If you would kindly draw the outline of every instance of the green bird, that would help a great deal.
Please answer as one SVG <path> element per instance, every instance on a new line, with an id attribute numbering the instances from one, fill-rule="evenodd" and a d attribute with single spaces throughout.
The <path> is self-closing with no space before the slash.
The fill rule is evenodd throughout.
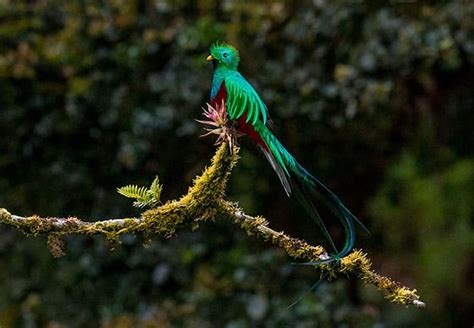
<path id="1" fill-rule="evenodd" d="M 214 64 L 214 70 L 210 97 L 211 101 L 210 105 L 215 108 L 225 103 L 228 118 L 234 122 L 238 132 L 247 136 L 257 145 L 278 176 L 288 197 L 294 194 L 310 216 L 314 219 L 329 243 L 334 252 L 326 259 L 315 262 L 303 263 L 313 265 L 328 262 L 336 261 L 340 259 L 353 249 L 356 236 L 354 222 L 358 222 L 365 229 L 361 222 L 351 213 L 337 196 L 320 181 L 306 170 L 287 150 L 272 132 L 269 125 L 270 121 L 267 107 L 251 84 L 237 71 L 240 58 L 239 53 L 233 46 L 223 43 L 216 43 L 210 46 L 210 55 L 206 58 Z M 317 205 L 324 205 L 329 211 L 340 220 L 344 228 L 346 237 L 343 248 L 338 251 L 317 209 Z"/>

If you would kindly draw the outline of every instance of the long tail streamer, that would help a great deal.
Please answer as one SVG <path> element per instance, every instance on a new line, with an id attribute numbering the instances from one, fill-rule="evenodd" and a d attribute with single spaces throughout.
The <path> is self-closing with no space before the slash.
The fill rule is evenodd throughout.
<path id="1" fill-rule="evenodd" d="M 302 205 L 310 216 L 317 224 L 328 241 L 334 253 L 327 259 L 302 264 L 314 265 L 339 260 L 350 252 L 354 248 L 356 234 L 355 230 L 354 221 L 363 227 L 362 228 L 368 232 L 367 228 L 352 214 L 335 194 L 319 180 L 310 173 L 301 165 L 296 160 L 285 148 L 274 135 L 269 128 L 262 124 L 257 123 L 254 127 L 264 142 L 266 147 L 260 146 L 263 153 L 277 174 L 286 192 L 289 196 L 294 192 L 296 198 Z M 344 245 L 339 252 L 320 214 L 317 209 L 316 205 L 323 204 L 326 208 L 330 212 L 339 219 L 344 228 L 346 237 Z"/>

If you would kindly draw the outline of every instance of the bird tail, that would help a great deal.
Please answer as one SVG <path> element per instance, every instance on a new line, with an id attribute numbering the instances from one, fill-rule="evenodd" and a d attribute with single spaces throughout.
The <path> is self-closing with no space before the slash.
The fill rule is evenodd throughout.
<path id="1" fill-rule="evenodd" d="M 356 236 L 354 222 L 358 223 L 367 231 L 364 225 L 352 214 L 335 194 L 319 180 L 310 173 L 301 165 L 296 160 L 284 147 L 274 135 L 269 128 L 262 124 L 257 124 L 255 127 L 263 142 L 258 143 L 261 150 L 278 176 L 288 196 L 294 193 L 298 201 L 317 224 L 330 244 L 334 252 L 329 258 L 316 262 L 302 263 L 312 265 L 339 260 L 350 252 L 354 246 Z M 315 205 L 322 205 L 332 214 L 337 217 L 343 226 L 346 236 L 344 245 L 342 249 L 338 251 L 332 238 L 328 231 L 324 222 Z"/>

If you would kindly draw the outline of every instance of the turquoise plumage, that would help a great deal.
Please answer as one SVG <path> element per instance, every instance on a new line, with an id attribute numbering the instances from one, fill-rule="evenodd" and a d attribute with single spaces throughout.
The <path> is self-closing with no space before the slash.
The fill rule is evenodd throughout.
<path id="1" fill-rule="evenodd" d="M 238 72 L 238 66 L 240 59 L 239 53 L 233 46 L 223 43 L 217 43 L 210 46 L 210 54 L 207 59 L 213 62 L 215 68 L 212 82 L 211 95 L 211 105 L 216 106 L 225 103 L 226 108 L 229 119 L 236 122 L 236 128 L 239 132 L 248 136 L 256 143 L 277 174 L 288 196 L 294 194 L 310 216 L 315 220 L 334 251 L 329 258 L 307 264 L 315 264 L 337 260 L 343 257 L 353 249 L 356 237 L 354 222 L 362 224 L 345 206 L 339 198 L 321 182 L 296 161 L 272 132 L 268 125 L 269 121 L 268 109 L 258 94 L 248 81 Z M 343 248 L 338 251 L 317 209 L 317 205 L 323 205 L 335 216 L 339 219 L 344 228 L 346 236 Z"/>

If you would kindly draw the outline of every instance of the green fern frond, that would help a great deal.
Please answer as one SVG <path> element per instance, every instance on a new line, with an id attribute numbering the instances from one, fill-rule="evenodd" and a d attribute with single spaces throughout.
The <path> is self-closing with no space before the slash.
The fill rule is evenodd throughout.
<path id="1" fill-rule="evenodd" d="M 147 201 L 137 200 L 133 203 L 133 206 L 138 208 L 153 207 L 156 205 L 156 202 L 149 200 L 151 201 Z"/>
<path id="2" fill-rule="evenodd" d="M 142 186 L 142 187 L 135 185 L 129 185 L 119 188 L 117 188 L 117 192 L 122 195 L 128 198 L 140 199 L 144 199 L 147 195 L 147 193 L 148 189 L 146 187 Z"/>
<path id="3" fill-rule="evenodd" d="M 132 185 L 128 185 L 117 189 L 118 193 L 126 197 L 135 199 L 133 206 L 140 208 L 149 207 L 153 207 L 159 203 L 162 189 L 162 185 L 160 185 L 158 177 L 155 178 L 149 188 L 144 186 Z"/>
<path id="4" fill-rule="evenodd" d="M 151 185 L 148 191 L 152 196 L 155 200 L 159 201 L 161 196 L 162 188 L 163 186 L 159 184 L 159 180 L 158 176 L 156 176 Z"/>

